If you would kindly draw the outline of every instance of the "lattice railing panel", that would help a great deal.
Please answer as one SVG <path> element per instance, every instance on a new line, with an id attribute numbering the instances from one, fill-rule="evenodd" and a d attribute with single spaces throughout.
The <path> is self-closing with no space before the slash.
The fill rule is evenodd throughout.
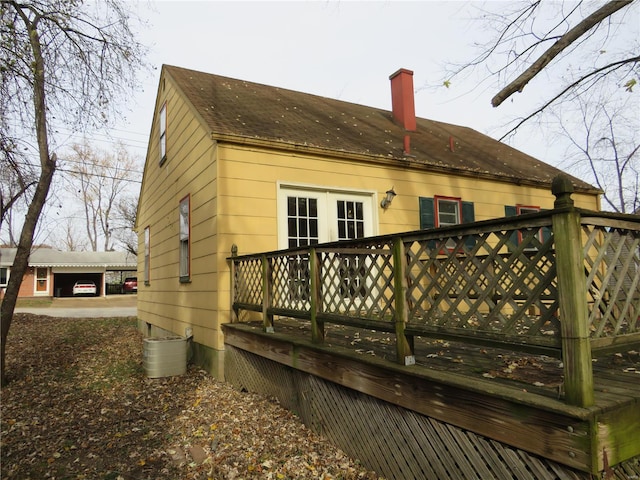
<path id="1" fill-rule="evenodd" d="M 305 312 L 309 311 L 311 298 L 310 285 L 310 274 L 309 257 L 308 253 L 295 253 L 297 254 L 275 256 L 270 259 L 271 263 L 271 271 L 272 291 L 271 306 L 278 308 Z"/>
<path id="2" fill-rule="evenodd" d="M 598 226 L 583 224 L 585 270 L 587 277 L 587 299 L 589 307 L 589 325 L 592 339 L 640 332 L 640 231 L 602 225 Z"/>
<path id="3" fill-rule="evenodd" d="M 558 304 L 553 239 L 549 234 L 543 242 L 540 228 L 535 229 L 487 231 L 469 235 L 450 236 L 437 239 L 416 239 L 406 244 L 407 262 L 409 317 L 412 324 L 433 327 L 508 335 L 546 336 L 558 334 L 559 328 L 557 317 Z"/>
<path id="4" fill-rule="evenodd" d="M 350 250 L 344 249 L 337 251 L 322 251 L 320 263 L 322 283 L 322 312 L 329 314 L 346 315 L 374 320 L 381 320 L 390 321 L 393 316 L 393 303 L 394 299 L 392 250 L 390 245 L 368 244 L 350 245 Z"/>
<path id="5" fill-rule="evenodd" d="M 263 296 L 262 283 L 262 258 L 250 258 L 240 261 L 235 261 L 234 278 L 235 293 L 234 302 L 258 306 L 262 305 Z"/>
<path id="6" fill-rule="evenodd" d="M 310 250 L 302 248 L 233 258 L 234 304 L 235 309 L 263 310 L 263 288 L 269 292 L 265 313 L 306 317 L 322 315 L 319 320 L 377 328 L 383 321 L 388 330 L 400 303 L 407 313 L 409 335 L 452 335 L 472 341 L 483 337 L 491 342 L 503 340 L 512 345 L 529 343 L 534 346 L 556 348 L 560 346 L 562 314 L 561 303 L 569 310 L 586 306 L 593 348 L 604 349 L 637 342 L 640 332 L 640 222 L 633 216 L 581 211 L 582 236 L 571 234 L 573 242 L 558 244 L 559 249 L 582 251 L 583 263 L 575 270 L 556 271 L 556 249 L 551 229 L 555 216 L 567 213 L 559 210 L 552 214 L 524 215 L 519 218 L 499 219 L 473 224 L 314 246 L 318 282 L 311 282 Z M 395 274 L 404 272 L 407 287 L 405 297 L 398 298 L 395 293 Z M 558 292 L 558 275 L 568 275 L 567 292 Z M 267 258 L 267 285 L 263 285 L 263 258 Z M 311 312 L 312 292 L 318 300 L 317 312 Z M 570 282 L 584 269 L 584 281 Z M 578 320 L 568 317 L 566 328 Z M 402 265 L 394 264 L 401 257 Z M 626 336 L 619 341 L 613 337 Z"/>

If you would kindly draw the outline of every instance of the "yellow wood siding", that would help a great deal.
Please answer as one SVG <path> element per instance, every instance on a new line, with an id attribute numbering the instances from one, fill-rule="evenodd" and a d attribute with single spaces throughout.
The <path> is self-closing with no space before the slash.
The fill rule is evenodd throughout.
<path id="1" fill-rule="evenodd" d="M 504 217 L 506 205 L 519 204 L 551 209 L 555 199 L 549 188 L 524 187 L 501 182 L 447 175 L 393 166 L 360 163 L 245 147 L 219 145 L 219 248 L 218 269 L 220 278 L 218 295 L 220 308 L 219 321 L 228 321 L 230 308 L 228 268 L 226 257 L 230 255 L 231 244 L 237 244 L 240 254 L 274 250 L 278 248 L 277 227 L 277 182 L 349 190 L 372 190 L 378 193 L 373 206 L 378 210 L 377 234 L 387 234 L 419 229 L 419 197 L 448 196 L 461 198 L 474 203 L 476 220 Z M 578 207 L 597 209 L 597 196 L 576 193 L 574 198 Z M 379 207 L 379 201 L 392 185 L 398 195 L 389 209 L 385 210 Z"/>
<path id="2" fill-rule="evenodd" d="M 157 118 L 152 128 L 138 215 L 139 244 L 141 252 L 144 244 L 143 229 L 150 226 L 150 285 L 142 284 L 144 256 L 139 255 L 139 271 L 138 316 L 143 321 L 183 336 L 187 327 L 193 328 L 197 341 L 215 348 L 222 348 L 216 322 L 217 298 L 213 293 L 217 287 L 217 257 L 216 236 L 217 230 L 216 147 L 207 130 L 203 128 L 193 110 L 175 90 L 167 78 L 165 92 L 159 91 L 156 112 L 167 101 L 167 160 L 159 166 L 159 138 Z M 178 274 L 179 254 L 179 223 L 178 208 L 180 200 L 188 196 L 190 200 L 190 283 L 180 283 Z"/>

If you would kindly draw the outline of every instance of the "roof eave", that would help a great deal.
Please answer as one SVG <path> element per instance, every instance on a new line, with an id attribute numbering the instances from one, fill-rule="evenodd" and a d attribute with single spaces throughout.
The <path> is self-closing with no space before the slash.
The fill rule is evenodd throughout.
<path id="1" fill-rule="evenodd" d="M 519 177 L 504 175 L 499 175 L 484 171 L 483 172 L 451 167 L 423 163 L 410 156 L 402 155 L 403 156 L 369 154 L 329 148 L 320 147 L 286 141 L 215 132 L 211 132 L 211 137 L 214 141 L 246 146 L 269 148 L 277 148 L 284 151 L 295 152 L 302 152 L 313 155 L 337 157 L 341 159 L 360 161 L 389 166 L 390 161 L 397 162 L 397 167 L 406 167 L 439 173 L 454 174 L 471 178 L 498 181 L 511 184 L 549 188 L 552 180 L 547 181 L 527 179 Z M 586 189 L 576 185 L 576 190 L 582 193 L 593 194 L 603 194 L 599 189 Z"/>

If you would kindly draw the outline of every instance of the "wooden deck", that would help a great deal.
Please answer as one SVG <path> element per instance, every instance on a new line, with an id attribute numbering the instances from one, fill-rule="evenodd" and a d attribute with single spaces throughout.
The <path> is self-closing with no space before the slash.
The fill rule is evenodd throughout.
<path id="1" fill-rule="evenodd" d="M 425 416 L 575 469 L 597 475 L 640 456 L 640 217 L 574 209 L 568 188 L 557 188 L 555 210 L 440 228 L 230 257 L 232 324 L 224 326 L 226 344 Z"/>
<path id="2" fill-rule="evenodd" d="M 395 339 L 388 333 L 353 328 L 341 325 L 325 325 L 325 343 L 320 345 L 309 342 L 311 326 L 309 322 L 279 317 L 274 323 L 274 333 L 266 333 L 261 322 L 236 323 L 224 325 L 226 344 L 324 379 L 429 417 L 584 472 L 599 473 L 627 458 L 613 458 L 606 448 L 594 455 L 595 436 L 605 440 L 605 430 L 618 432 L 610 451 L 633 457 L 630 449 L 635 447 L 624 439 L 635 437 L 640 431 L 640 351 L 609 354 L 594 360 L 595 405 L 585 409 L 568 405 L 563 400 L 561 391 L 563 367 L 559 359 L 494 348 L 484 348 L 456 342 L 415 338 L 416 357 L 424 360 L 410 366 L 402 366 L 389 360 L 395 360 Z M 599 464 L 592 465 L 593 457 L 601 459 Z"/>

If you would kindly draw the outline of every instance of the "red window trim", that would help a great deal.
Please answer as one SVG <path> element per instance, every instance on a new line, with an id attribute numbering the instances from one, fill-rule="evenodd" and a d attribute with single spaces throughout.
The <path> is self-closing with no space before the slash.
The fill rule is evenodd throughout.
<path id="1" fill-rule="evenodd" d="M 531 213 L 540 212 L 541 208 L 538 206 L 526 205 L 520 204 L 516 204 L 516 215 L 522 215 L 522 209 L 536 210 L 533 212 L 524 212 L 527 213 Z M 518 230 L 518 244 L 522 243 L 523 239 L 522 231 Z M 543 238 L 543 234 L 542 229 L 539 229 L 538 234 L 538 238 L 542 244 Z"/>
<path id="2" fill-rule="evenodd" d="M 537 212 L 538 212 L 542 209 L 538 206 L 527 205 L 521 204 L 516 204 L 516 212 L 517 216 L 522 214 L 521 209 L 526 209 L 533 210 Z M 526 213 L 530 213 L 532 212 L 528 212 Z"/>
<path id="3" fill-rule="evenodd" d="M 144 243 L 143 248 L 145 249 L 144 253 L 143 264 L 144 271 L 143 272 L 143 281 L 144 285 L 150 285 L 151 257 L 151 228 L 149 224 L 144 228 L 143 235 L 143 241 Z M 148 248 L 148 253 L 146 252 Z"/>
<path id="4" fill-rule="evenodd" d="M 187 261 L 187 275 L 185 276 L 180 275 L 180 278 L 188 281 L 191 277 L 191 217 L 190 198 L 190 194 L 188 194 L 180 200 L 179 205 L 179 214 L 181 216 L 180 207 L 186 199 L 188 216 L 187 215 L 188 226 L 188 230 L 187 232 L 188 236 L 188 240 L 187 244 L 188 248 Z M 180 225 L 178 227 L 180 230 Z"/>
<path id="5" fill-rule="evenodd" d="M 461 197 L 453 197 L 434 195 L 434 219 L 435 227 L 440 227 L 439 208 L 439 200 L 454 201 L 458 203 L 458 219 L 457 217 L 458 224 L 462 223 L 462 202 Z"/>

